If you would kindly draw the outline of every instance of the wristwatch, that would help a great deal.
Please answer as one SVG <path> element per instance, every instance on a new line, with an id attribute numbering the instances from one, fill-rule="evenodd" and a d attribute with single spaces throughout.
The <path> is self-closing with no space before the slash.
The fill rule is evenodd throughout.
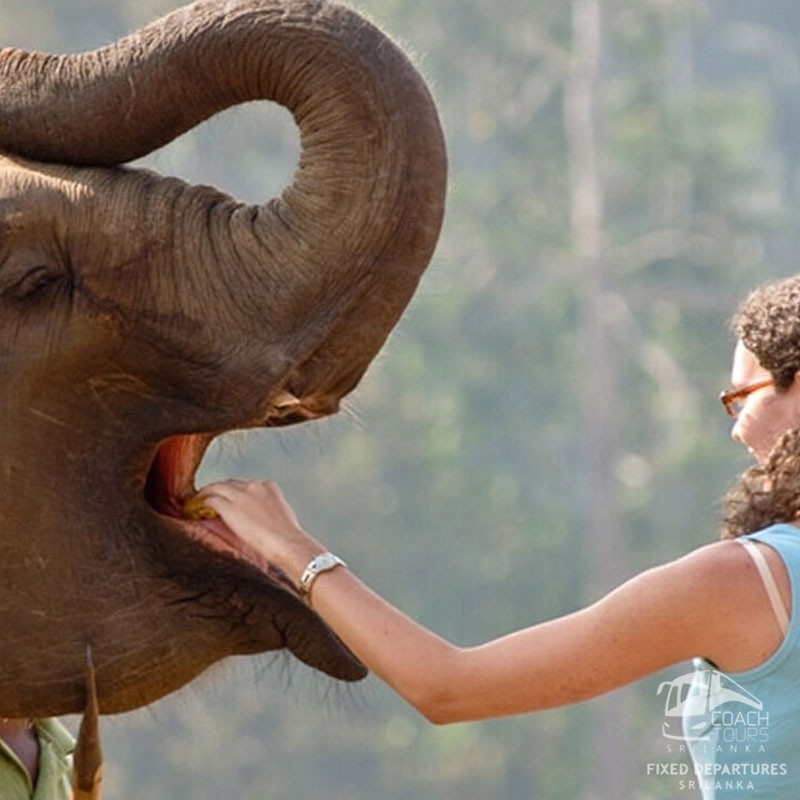
<path id="1" fill-rule="evenodd" d="M 339 566 L 346 567 L 347 565 L 342 559 L 330 552 L 326 552 L 311 559 L 300 577 L 298 588 L 298 592 L 300 596 L 306 603 L 310 605 L 310 595 L 312 586 L 318 575 L 322 573 L 333 569 Z"/>

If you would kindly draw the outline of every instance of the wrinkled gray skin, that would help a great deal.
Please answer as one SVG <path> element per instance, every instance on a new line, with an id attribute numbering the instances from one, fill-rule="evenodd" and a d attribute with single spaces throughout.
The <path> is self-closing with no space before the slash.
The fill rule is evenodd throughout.
<path id="1" fill-rule="evenodd" d="M 179 506 L 192 492 L 194 472 L 211 437 L 233 429 L 293 424 L 331 414 L 357 383 L 407 304 L 432 253 L 444 214 L 445 152 L 436 112 L 421 78 L 394 44 L 349 9 L 313 0 L 203 0 L 107 48 L 71 57 L 0 50 L 0 600 L 4 618 L 0 656 L 0 716 L 72 713 L 84 709 L 86 652 L 90 646 L 101 713 L 119 712 L 147 704 L 178 688 L 224 656 L 287 648 L 302 661 L 344 681 L 362 678 L 365 670 L 270 567 L 246 555 L 219 522 L 182 521 Z M 259 206 L 246 206 L 219 192 L 117 166 L 150 152 L 227 106 L 257 98 L 272 99 L 291 109 L 300 129 L 302 154 L 293 184 L 279 198 Z"/>

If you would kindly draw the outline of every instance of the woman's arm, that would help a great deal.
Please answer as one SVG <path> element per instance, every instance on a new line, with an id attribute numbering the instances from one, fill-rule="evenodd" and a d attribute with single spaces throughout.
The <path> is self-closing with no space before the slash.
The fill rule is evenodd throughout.
<path id="1" fill-rule="evenodd" d="M 671 563 L 641 573 L 589 607 L 569 615 L 521 630 L 475 647 L 458 648 L 419 625 L 378 596 L 349 571 L 339 568 L 320 574 L 313 585 L 313 608 L 370 669 L 431 720 L 437 723 L 502 716 L 569 704 L 602 694 L 665 667 L 701 654 L 723 669 L 743 669 L 763 661 L 780 643 L 780 631 L 770 629 L 771 614 L 748 555 L 734 542 L 710 545 Z M 281 569 L 296 583 L 310 559 L 326 550 L 304 531 L 275 483 L 228 481 L 203 488 L 201 497 L 245 543 Z"/>

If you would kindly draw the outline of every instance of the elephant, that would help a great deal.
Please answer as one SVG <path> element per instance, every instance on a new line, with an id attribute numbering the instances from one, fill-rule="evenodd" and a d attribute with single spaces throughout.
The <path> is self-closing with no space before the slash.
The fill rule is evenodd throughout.
<path id="1" fill-rule="evenodd" d="M 248 551 L 218 519 L 188 519 L 182 508 L 195 492 L 194 475 L 210 441 L 227 431 L 292 425 L 332 415 L 358 383 L 410 301 L 441 233 L 448 163 L 442 129 L 428 86 L 400 48 L 355 11 L 327 0 L 200 0 L 94 52 L 58 56 L 9 48 L 0 50 L 0 593 L 5 622 L 0 657 L 0 716 L 27 717 L 82 712 L 114 714 L 152 704 L 226 657 L 285 649 L 310 666 L 342 681 L 360 680 L 366 670 L 301 599 L 286 576 Z M 292 183 L 277 197 L 253 206 L 222 192 L 126 165 L 230 106 L 257 99 L 278 102 L 294 114 L 302 149 Z"/>

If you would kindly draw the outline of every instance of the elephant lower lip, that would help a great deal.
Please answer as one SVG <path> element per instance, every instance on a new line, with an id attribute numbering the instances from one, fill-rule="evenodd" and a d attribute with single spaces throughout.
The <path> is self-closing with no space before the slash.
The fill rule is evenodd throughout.
<path id="1" fill-rule="evenodd" d="M 296 588 L 284 572 L 270 563 L 242 542 L 231 529 L 226 526 L 220 519 L 193 521 L 173 518 L 172 522 L 177 523 L 184 535 L 211 550 L 241 559 L 254 566 L 272 580 L 287 589 L 294 595 L 299 597 Z"/>

